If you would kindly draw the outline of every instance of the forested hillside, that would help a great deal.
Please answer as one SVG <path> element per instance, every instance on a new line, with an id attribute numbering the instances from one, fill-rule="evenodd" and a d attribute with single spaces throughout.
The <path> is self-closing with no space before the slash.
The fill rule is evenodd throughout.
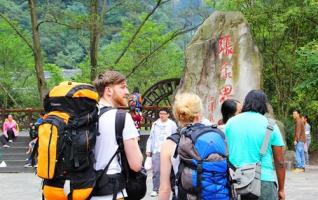
<path id="1" fill-rule="evenodd" d="M 87 1 L 79 0 L 63 0 L 50 1 L 38 0 L 0 0 L 0 104 L 2 108 L 31 107 L 40 107 L 40 96 L 44 94 L 47 89 L 64 79 L 62 75 L 62 69 L 80 69 L 81 73 L 72 78 L 78 81 L 90 82 L 101 71 L 105 69 L 117 69 L 127 76 L 131 88 L 138 85 L 142 92 L 156 82 L 167 78 L 181 77 L 185 61 L 184 50 L 196 29 L 209 15 L 213 10 L 240 11 L 244 14 L 248 21 L 254 38 L 263 56 L 263 88 L 266 92 L 273 106 L 277 118 L 284 120 L 289 128 L 292 127 L 291 110 L 297 108 L 308 114 L 315 124 L 318 111 L 318 9 L 318 2 L 314 0 L 232 0 L 225 1 L 217 0 L 94 0 Z M 44 80 L 44 75 L 41 68 L 50 73 L 50 78 Z M 291 128 L 287 133 L 292 134 Z"/>
<path id="2" fill-rule="evenodd" d="M 36 29 L 38 30 L 44 70 L 50 72 L 50 78 L 46 80 L 46 89 L 63 80 L 62 69 L 81 69 L 82 73 L 72 79 L 88 82 L 94 78 L 97 73 L 107 68 L 112 68 L 120 71 L 129 77 L 130 87 L 139 86 L 142 92 L 156 82 L 165 78 L 180 77 L 184 63 L 184 49 L 198 25 L 208 16 L 211 10 L 201 0 L 169 1 L 141 0 L 129 1 L 125 0 L 73 1 L 44 1 L 0 0 L 0 38 L 1 44 L 0 49 L 1 85 L 0 100 L 3 107 L 39 107 L 39 99 L 37 95 L 37 78 L 34 66 L 32 36 L 32 25 L 30 15 L 30 2 L 34 2 L 37 15 Z"/>

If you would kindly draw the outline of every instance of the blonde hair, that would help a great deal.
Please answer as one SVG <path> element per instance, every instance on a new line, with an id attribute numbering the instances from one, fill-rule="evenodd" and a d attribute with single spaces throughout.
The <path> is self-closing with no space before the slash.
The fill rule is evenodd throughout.
<path id="1" fill-rule="evenodd" d="M 178 94 L 175 98 L 175 101 L 173 107 L 173 113 L 177 121 L 182 125 L 186 125 L 190 123 L 194 122 L 195 118 L 199 116 L 202 112 L 203 108 L 202 102 L 199 96 L 193 93 L 180 93 L 182 94 Z"/>

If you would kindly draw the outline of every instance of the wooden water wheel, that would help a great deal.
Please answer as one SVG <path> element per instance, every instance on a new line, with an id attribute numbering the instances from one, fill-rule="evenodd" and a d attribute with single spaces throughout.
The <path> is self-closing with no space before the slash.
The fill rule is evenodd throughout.
<path id="1" fill-rule="evenodd" d="M 173 96 L 180 82 L 180 78 L 171 78 L 173 79 L 168 79 L 160 81 L 155 84 L 148 89 L 142 96 L 143 97 L 142 106 L 152 106 L 165 107 L 169 108 L 169 112 L 171 117 L 172 117 L 171 107 L 173 102 Z M 142 110 L 145 121 L 145 124 L 147 124 L 147 126 L 151 126 L 151 122 L 155 121 L 159 117 L 158 112 L 159 114 L 159 109 L 146 109 Z"/>

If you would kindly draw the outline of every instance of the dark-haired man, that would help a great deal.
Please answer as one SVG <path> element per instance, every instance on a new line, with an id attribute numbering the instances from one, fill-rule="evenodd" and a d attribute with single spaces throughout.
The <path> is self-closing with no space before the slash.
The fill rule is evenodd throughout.
<path id="1" fill-rule="evenodd" d="M 266 151 L 262 158 L 260 156 L 260 150 L 267 131 L 267 127 L 269 123 L 267 118 L 263 115 L 267 112 L 267 98 L 263 91 L 259 90 L 251 90 L 245 98 L 241 113 L 231 118 L 227 123 L 225 129 L 225 133 L 227 138 L 229 151 L 229 160 L 235 167 L 239 167 L 260 162 L 261 159 L 261 196 L 257 198 L 246 197 L 242 196 L 242 200 L 246 199 L 250 200 L 254 199 L 265 200 L 285 200 L 285 195 L 284 191 L 285 171 L 283 153 L 283 149 L 284 143 L 281 134 L 277 125 L 274 125 Z M 278 182 L 278 193 L 275 182 L 276 178 L 275 176 L 275 169 L 276 173 Z M 274 170 L 272 157 L 274 156 L 275 168 Z"/>
<path id="2" fill-rule="evenodd" d="M 128 97 L 129 93 L 125 77 L 121 74 L 115 71 L 107 71 L 97 77 L 94 84 L 100 97 L 99 105 L 101 110 L 105 107 L 111 108 L 110 110 L 101 115 L 99 119 L 99 132 L 100 134 L 97 138 L 95 148 L 95 160 L 96 158 L 95 169 L 102 172 L 109 163 L 108 169 L 105 173 L 113 180 L 105 183 L 114 182 L 112 186 L 104 183 L 104 187 L 96 189 L 91 200 L 103 200 L 122 199 L 127 195 L 125 189 L 121 186 L 125 185 L 125 179 L 122 185 L 123 176 L 121 164 L 118 156 L 114 156 L 118 148 L 118 145 L 116 140 L 115 129 L 117 107 L 122 106 L 128 106 Z M 141 171 L 143 157 L 138 145 L 138 132 L 130 115 L 131 114 L 126 113 L 124 127 L 122 135 L 123 136 L 124 152 L 127 158 L 130 169 L 136 172 Z"/>
<path id="3" fill-rule="evenodd" d="M 296 110 L 294 111 L 293 112 L 293 117 L 295 122 L 294 137 L 295 153 L 296 163 L 295 170 L 294 168 L 293 172 L 304 172 L 305 170 L 305 160 L 304 145 L 306 141 L 305 131 L 304 126 L 304 124 L 301 118 L 300 111 Z"/>
<path id="4" fill-rule="evenodd" d="M 149 138 L 148 138 L 146 151 L 146 155 L 152 157 L 153 175 L 153 191 L 151 194 L 152 197 L 156 197 L 158 195 L 160 180 L 160 152 L 162 144 L 163 144 L 167 137 L 176 132 L 177 128 L 177 126 L 175 122 L 170 119 L 169 118 L 169 114 L 166 109 L 161 109 L 159 112 L 159 119 L 155 121 L 152 125 Z"/>

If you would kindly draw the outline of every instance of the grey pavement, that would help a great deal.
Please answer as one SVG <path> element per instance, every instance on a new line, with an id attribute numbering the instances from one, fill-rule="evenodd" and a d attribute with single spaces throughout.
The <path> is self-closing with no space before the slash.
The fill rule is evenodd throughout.
<path id="1" fill-rule="evenodd" d="M 1 191 L 0 200 L 41 200 L 41 179 L 34 174 L 30 173 L 0 173 L 0 185 Z M 304 173 L 296 173 L 289 171 L 287 172 L 285 188 L 286 200 L 314 200 L 318 199 L 318 166 L 309 166 Z M 156 200 L 157 198 L 150 197 L 151 189 L 152 187 L 151 178 L 149 175 L 147 184 L 148 186 L 148 191 L 146 196 L 143 200 Z"/>

